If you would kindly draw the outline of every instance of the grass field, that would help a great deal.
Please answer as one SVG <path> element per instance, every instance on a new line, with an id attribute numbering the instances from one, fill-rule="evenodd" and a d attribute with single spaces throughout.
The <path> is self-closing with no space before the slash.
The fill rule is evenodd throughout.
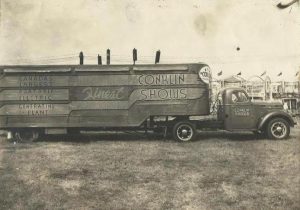
<path id="1" fill-rule="evenodd" d="M 139 135 L 120 134 L 82 135 L 78 137 L 70 137 L 54 136 L 32 144 L 14 144 L 0 138 L 0 209 L 272 209 L 300 209 L 300 127 L 292 129 L 291 139 L 280 141 L 258 139 L 252 134 L 248 133 L 232 134 L 227 132 L 211 133 L 200 133 L 196 141 L 188 143 L 179 143 L 154 137 L 148 139 Z"/>

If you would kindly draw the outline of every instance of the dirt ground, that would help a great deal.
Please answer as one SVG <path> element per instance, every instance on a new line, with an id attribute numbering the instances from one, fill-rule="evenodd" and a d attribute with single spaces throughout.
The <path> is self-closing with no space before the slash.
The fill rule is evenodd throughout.
<path id="1" fill-rule="evenodd" d="M 0 209 L 274 209 L 300 209 L 300 127 L 293 129 L 289 140 L 278 141 L 259 139 L 250 133 L 243 133 L 235 134 L 224 132 L 199 133 L 196 141 L 188 143 L 180 143 L 169 140 L 164 140 L 154 136 L 149 139 L 140 135 L 120 134 L 82 135 L 78 137 L 70 137 L 56 136 L 48 137 L 39 142 L 30 144 L 14 144 L 0 138 Z"/>

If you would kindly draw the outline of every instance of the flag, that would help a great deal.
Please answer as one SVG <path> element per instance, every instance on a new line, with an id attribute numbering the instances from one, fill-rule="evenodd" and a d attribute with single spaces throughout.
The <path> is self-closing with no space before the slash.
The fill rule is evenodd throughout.
<path id="1" fill-rule="evenodd" d="M 266 71 L 265 71 L 260 75 L 263 76 L 266 74 Z"/>
<path id="2" fill-rule="evenodd" d="M 282 72 L 281 72 L 276 76 L 281 76 L 282 74 Z"/>
<path id="3" fill-rule="evenodd" d="M 242 73 L 240 71 L 237 75 L 237 76 L 241 76 Z"/>
<path id="4" fill-rule="evenodd" d="M 219 76 L 221 76 L 223 72 L 222 71 L 218 72 L 217 76 L 218 75 Z"/>

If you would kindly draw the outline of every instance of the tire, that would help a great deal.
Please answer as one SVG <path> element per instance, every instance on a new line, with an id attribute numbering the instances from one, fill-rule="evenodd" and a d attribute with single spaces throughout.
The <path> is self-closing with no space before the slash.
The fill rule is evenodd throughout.
<path id="1" fill-rule="evenodd" d="M 174 127 L 173 128 L 173 138 L 178 141 L 182 142 L 186 142 L 191 141 L 193 140 L 196 134 L 196 130 L 194 125 L 191 123 L 187 121 L 182 121 L 184 122 L 180 122 L 176 123 Z"/>
<path id="2" fill-rule="evenodd" d="M 280 118 L 275 118 L 268 123 L 267 128 L 267 132 L 268 138 L 278 140 L 285 139 L 289 136 L 290 132 L 290 126 L 288 122 L 284 119 Z"/>
<path id="3" fill-rule="evenodd" d="M 37 130 L 29 129 L 20 129 L 22 130 L 17 130 L 14 135 L 16 140 L 19 142 L 25 143 L 29 143 L 32 142 L 37 141 L 40 135 L 38 131 Z"/>

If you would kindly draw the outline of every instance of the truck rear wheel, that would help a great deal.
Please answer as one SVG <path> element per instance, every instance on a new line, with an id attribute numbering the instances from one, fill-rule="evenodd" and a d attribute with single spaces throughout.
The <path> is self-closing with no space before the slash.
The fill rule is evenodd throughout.
<path id="1" fill-rule="evenodd" d="M 278 140 L 287 138 L 289 136 L 290 132 L 290 128 L 289 123 L 285 120 L 281 118 L 275 118 L 268 123 L 267 130 L 268 137 L 272 139 L 278 139 Z"/>
<path id="2" fill-rule="evenodd" d="M 15 133 L 15 137 L 17 141 L 26 143 L 36 141 L 39 137 L 39 132 L 37 130 L 31 129 L 20 129 L 22 130 L 17 130 Z"/>
<path id="3" fill-rule="evenodd" d="M 192 123 L 183 121 L 184 122 L 180 122 L 176 123 L 174 127 L 173 128 L 173 136 L 176 140 L 185 142 L 193 140 L 195 136 L 196 132 L 195 126 Z"/>

